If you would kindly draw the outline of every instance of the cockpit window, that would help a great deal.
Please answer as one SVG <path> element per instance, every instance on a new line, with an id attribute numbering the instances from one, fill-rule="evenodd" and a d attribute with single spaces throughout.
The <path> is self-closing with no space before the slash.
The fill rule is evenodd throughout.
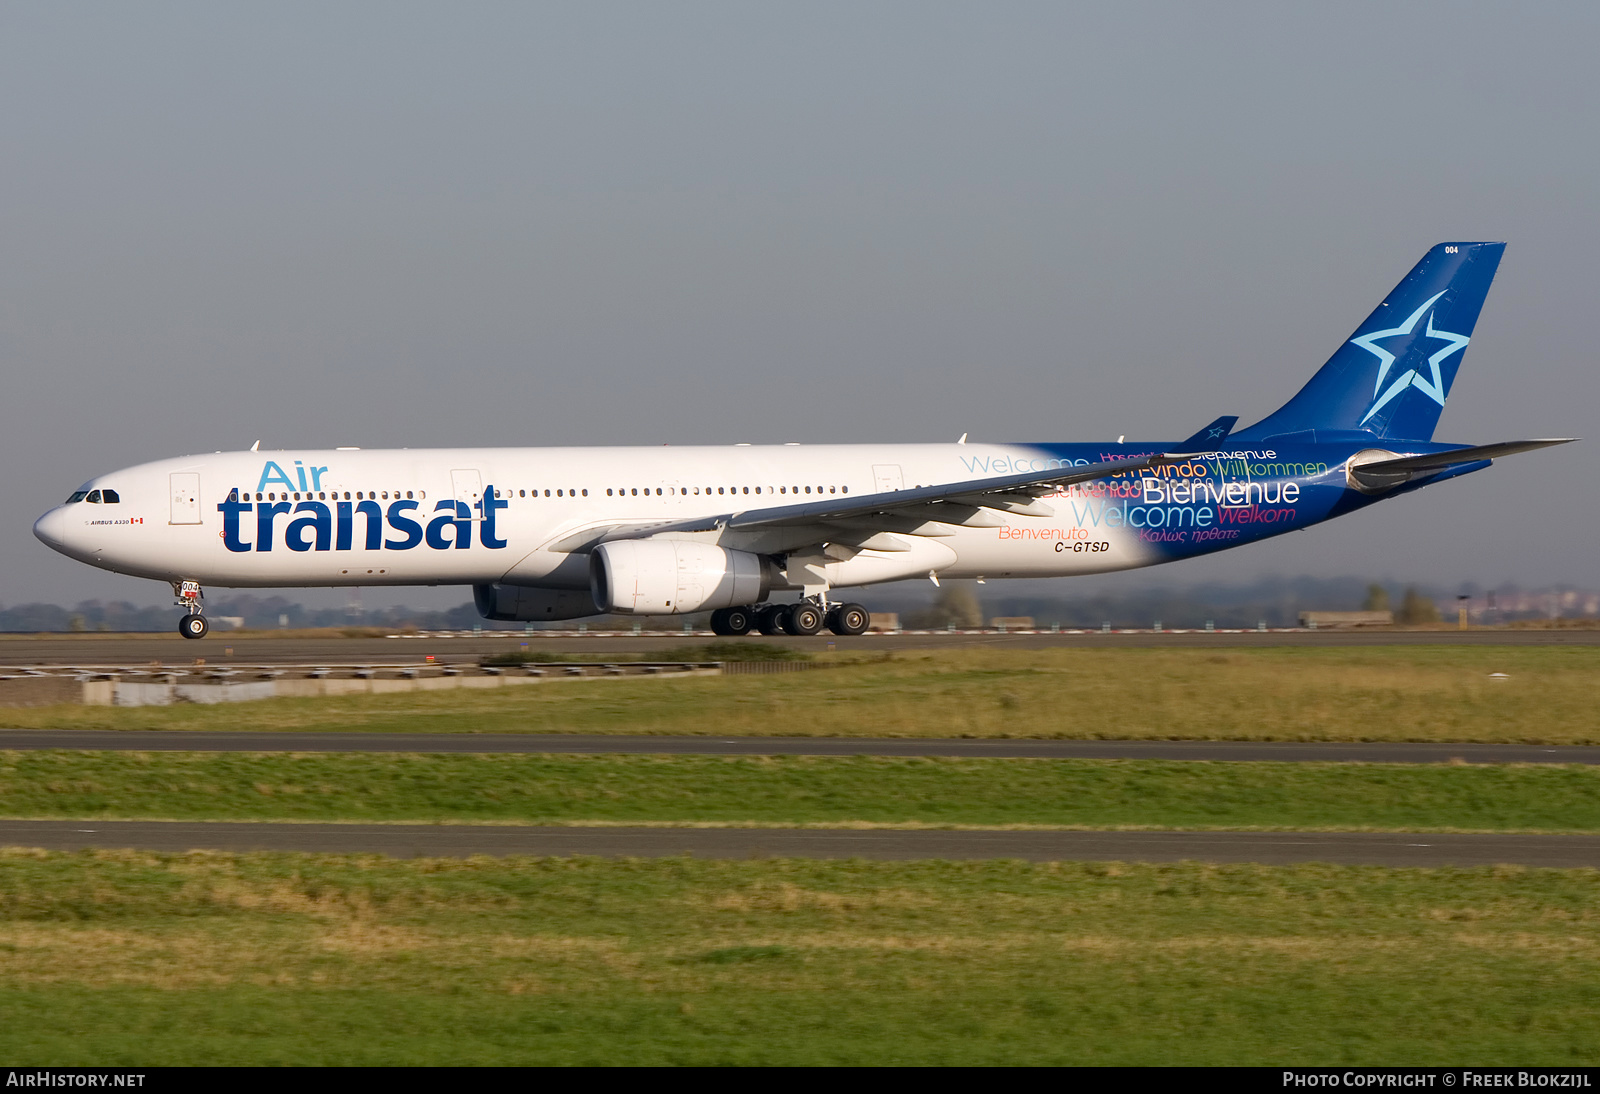
<path id="1" fill-rule="evenodd" d="M 67 500 L 66 505 L 83 501 L 87 496 L 87 491 L 80 490 L 73 493 Z"/>
<path id="2" fill-rule="evenodd" d="M 86 499 L 87 502 L 95 504 L 101 503 L 102 499 L 101 490 L 94 490 L 89 493 Z"/>
<path id="3" fill-rule="evenodd" d="M 105 489 L 101 491 L 103 502 L 107 504 L 115 504 L 120 503 L 120 496 L 115 490 Z"/>

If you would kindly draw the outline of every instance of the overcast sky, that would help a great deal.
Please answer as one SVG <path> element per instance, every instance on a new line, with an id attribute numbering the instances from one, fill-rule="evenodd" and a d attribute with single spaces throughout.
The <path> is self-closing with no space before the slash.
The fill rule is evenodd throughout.
<path id="1" fill-rule="evenodd" d="M 186 452 L 265 447 L 893 441 L 1178 438 L 1226 412 L 1253 422 L 1289 398 L 1429 246 L 1444 239 L 1510 242 L 1437 436 L 1463 442 L 1589 434 L 1590 442 L 1528 456 L 1313 530 L 1149 574 L 1166 582 L 1291 573 L 1384 575 L 1404 580 L 1599 584 L 1595 357 L 1600 10 L 1596 4 L 823 4 L 0 4 L 0 455 L 0 603 L 119 598 L 154 604 L 166 589 L 69 562 L 32 539 L 31 521 L 91 474 Z"/>

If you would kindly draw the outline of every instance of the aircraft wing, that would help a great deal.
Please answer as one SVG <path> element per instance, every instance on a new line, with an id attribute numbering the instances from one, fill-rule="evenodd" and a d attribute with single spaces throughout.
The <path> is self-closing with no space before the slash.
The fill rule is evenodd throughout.
<path id="1" fill-rule="evenodd" d="M 1003 523 L 995 511 L 1024 516 L 1048 517 L 1054 512 L 1038 498 L 1062 487 L 1146 469 L 1164 460 L 1159 455 L 877 493 L 728 512 L 688 520 L 612 528 L 590 538 L 584 549 L 608 540 L 715 534 L 718 542 L 728 547 L 765 553 L 790 551 L 824 542 L 856 549 L 902 551 L 910 548 L 898 535 L 949 536 L 958 527 L 996 527 Z"/>

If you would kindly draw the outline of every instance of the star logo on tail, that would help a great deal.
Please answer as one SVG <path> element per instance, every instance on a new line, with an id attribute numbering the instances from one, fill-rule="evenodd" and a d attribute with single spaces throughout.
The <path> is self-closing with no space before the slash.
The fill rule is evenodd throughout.
<path id="1" fill-rule="evenodd" d="M 1351 339 L 1351 343 L 1373 354 L 1380 361 L 1374 392 L 1376 401 L 1361 422 L 1363 426 L 1380 410 L 1409 387 L 1416 387 L 1442 407 L 1445 403 L 1445 392 L 1440 367 L 1444 360 L 1464 349 L 1470 343 L 1470 337 L 1435 329 L 1432 309 L 1445 292 L 1440 292 L 1426 301 L 1398 327 L 1374 332 Z M 1385 388 L 1385 381 L 1398 356 L 1375 344 L 1382 339 L 1406 339 L 1400 349 L 1402 353 L 1408 350 L 1419 336 L 1447 343 L 1445 347 L 1428 357 L 1429 377 L 1414 369 L 1409 369 L 1397 377 Z M 1419 335 L 1415 331 L 1425 313 L 1428 317 L 1425 333 Z"/>

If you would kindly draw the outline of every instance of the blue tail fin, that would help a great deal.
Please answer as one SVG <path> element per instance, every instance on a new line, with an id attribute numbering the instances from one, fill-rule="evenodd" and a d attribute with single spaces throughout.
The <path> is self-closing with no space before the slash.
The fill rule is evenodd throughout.
<path id="1" fill-rule="evenodd" d="M 1504 243 L 1450 243 L 1435 245 L 1294 398 L 1270 416 L 1231 439 L 1253 441 L 1290 433 L 1364 431 L 1382 439 L 1431 440 L 1504 249 Z"/>

